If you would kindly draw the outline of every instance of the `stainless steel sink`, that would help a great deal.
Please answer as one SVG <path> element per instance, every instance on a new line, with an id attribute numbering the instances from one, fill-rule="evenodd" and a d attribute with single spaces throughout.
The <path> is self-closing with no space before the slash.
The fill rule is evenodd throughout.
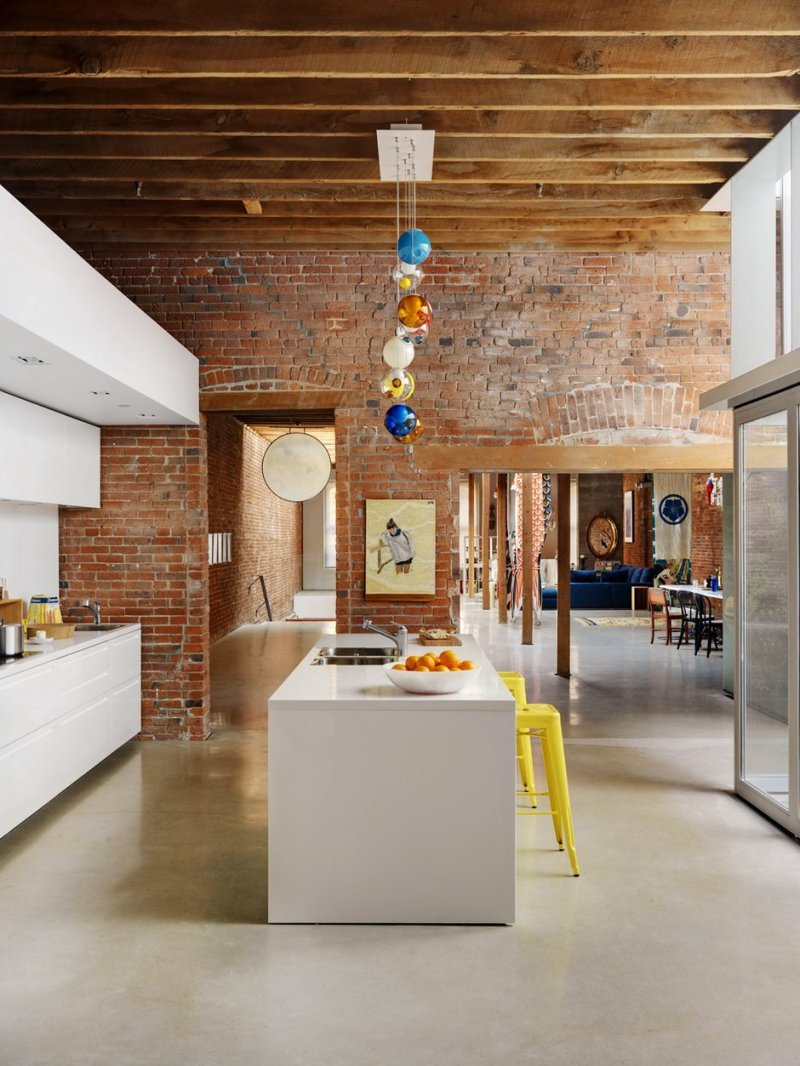
<path id="1" fill-rule="evenodd" d="M 334 646 L 332 647 L 320 647 L 317 652 L 319 657 L 351 656 L 374 657 L 395 657 L 397 653 L 395 646 Z"/>
<path id="2" fill-rule="evenodd" d="M 116 630 L 123 627 L 124 623 L 75 623 L 75 632 L 103 632 Z"/>
<path id="3" fill-rule="evenodd" d="M 395 662 L 398 656 L 395 648 L 350 648 L 340 647 L 338 648 L 320 648 L 317 654 L 311 662 L 311 665 L 380 665 Z"/>

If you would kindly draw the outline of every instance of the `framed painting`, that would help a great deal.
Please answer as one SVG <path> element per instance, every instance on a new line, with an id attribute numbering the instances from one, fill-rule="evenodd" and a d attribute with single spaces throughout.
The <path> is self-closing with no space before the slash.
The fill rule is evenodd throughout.
<path id="1" fill-rule="evenodd" d="M 632 490 L 624 492 L 623 530 L 625 543 L 633 543 L 635 538 L 634 511 L 634 494 Z"/>
<path id="2" fill-rule="evenodd" d="M 428 499 L 383 499 L 365 501 L 365 598 L 402 601 L 428 599 L 435 595 L 435 546 L 436 540 L 435 501 Z"/>

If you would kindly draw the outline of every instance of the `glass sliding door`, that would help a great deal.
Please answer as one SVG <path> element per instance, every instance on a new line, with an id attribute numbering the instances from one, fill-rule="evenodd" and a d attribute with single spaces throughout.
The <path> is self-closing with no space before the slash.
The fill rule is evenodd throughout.
<path id="1" fill-rule="evenodd" d="M 737 627 L 738 637 L 736 700 L 737 704 L 737 792 L 786 827 L 800 834 L 798 815 L 798 763 L 797 522 L 797 448 L 799 391 L 795 389 L 739 409 L 736 414 L 738 573 Z"/>

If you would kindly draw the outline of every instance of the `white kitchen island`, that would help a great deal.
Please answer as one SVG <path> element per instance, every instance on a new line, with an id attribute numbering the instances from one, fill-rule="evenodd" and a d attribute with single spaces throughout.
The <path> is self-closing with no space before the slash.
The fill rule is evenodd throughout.
<path id="1" fill-rule="evenodd" d="M 484 668 L 458 695 L 424 696 L 407 694 L 389 682 L 382 665 L 354 666 L 311 665 L 317 649 L 312 650 L 269 700 L 268 745 L 269 921 L 273 923 L 345 923 L 502 924 L 514 922 L 515 848 L 515 704 L 504 684 L 473 639 L 465 636 L 459 654 Z M 387 645 L 385 638 L 361 633 L 328 637 L 318 643 L 342 646 Z M 426 650 L 410 641 L 408 654 L 420 654 Z"/>

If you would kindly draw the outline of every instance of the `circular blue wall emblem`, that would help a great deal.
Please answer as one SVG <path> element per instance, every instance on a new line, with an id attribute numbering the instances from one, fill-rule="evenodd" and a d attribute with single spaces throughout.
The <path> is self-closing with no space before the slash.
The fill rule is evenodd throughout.
<path id="1" fill-rule="evenodd" d="M 677 494 L 669 494 L 662 498 L 659 504 L 659 515 L 666 524 L 673 525 L 677 525 L 683 522 L 689 514 L 689 509 L 686 500 L 681 496 Z"/>

